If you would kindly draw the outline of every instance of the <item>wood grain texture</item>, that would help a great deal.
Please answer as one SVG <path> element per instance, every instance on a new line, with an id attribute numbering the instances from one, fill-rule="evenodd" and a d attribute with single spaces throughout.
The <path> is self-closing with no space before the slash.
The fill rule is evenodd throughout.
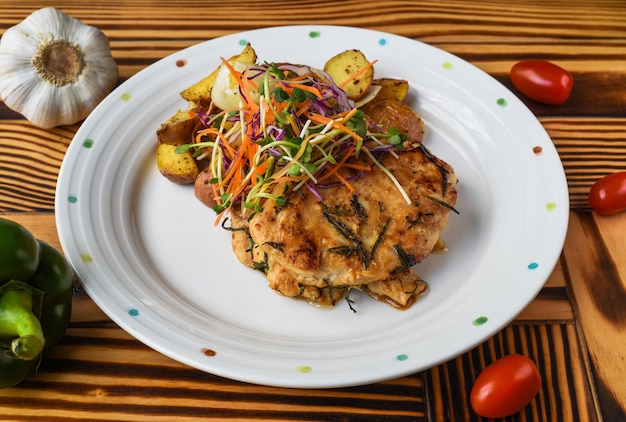
<path id="1" fill-rule="evenodd" d="M 381 383 L 358 387 L 316 390 L 264 387 L 223 379 L 185 366 L 149 349 L 119 329 L 72 328 L 60 344 L 51 351 L 37 373 L 14 389 L 0 391 L 0 419 L 5 420 L 29 420 L 55 414 L 58 421 L 76 419 L 130 421 L 203 420 L 241 420 L 314 421 L 484 421 L 469 410 L 469 392 L 476 376 L 484 367 L 505 354 L 522 353 L 535 360 L 544 378 L 542 391 L 525 411 L 503 421 L 595 421 L 599 419 L 590 397 L 590 380 L 585 370 L 574 324 L 526 324 L 514 323 L 483 344 L 447 363 L 415 375 Z"/>
<path id="2" fill-rule="evenodd" d="M 52 350 L 37 374 L 13 389 L 0 391 L 0 420 L 29 420 L 47 415 L 59 415 L 55 420 L 83 419 L 89 420 L 144 421 L 199 420 L 312 420 L 397 421 L 424 420 L 426 410 L 422 375 L 417 375 L 388 382 L 353 388 L 317 390 L 295 390 L 251 385 L 221 378 L 185 366 L 149 349 L 119 329 L 71 329 L 58 347 Z"/>
<path id="3" fill-rule="evenodd" d="M 588 195 L 590 188 L 595 181 L 606 175 L 619 171 L 626 171 L 626 139 L 624 129 L 626 125 L 626 118 L 582 118 L 572 119 L 550 118 L 540 118 L 541 122 L 553 141 L 562 161 L 566 174 L 570 196 L 570 208 L 579 211 L 590 211 Z"/>
<path id="4" fill-rule="evenodd" d="M 626 357 L 626 337 L 624 333 L 626 326 L 626 264 L 624 257 L 626 246 L 624 231 L 626 224 L 626 214 L 610 217 L 601 217 L 594 215 L 574 215 L 571 221 L 568 237 L 580 240 L 576 242 L 565 242 L 564 257 L 570 272 L 570 280 L 575 299 L 575 308 L 589 349 L 593 370 L 597 378 L 600 403 L 606 414 L 608 420 L 626 420 L 626 368 L 623 364 Z"/>
<path id="5" fill-rule="evenodd" d="M 66 150 L 76 130 L 76 127 L 63 127 L 47 130 L 37 128 L 23 120 L 18 121 L 0 121 L 0 213 L 4 212 L 19 211 L 26 212 L 53 211 L 57 176 Z"/>
<path id="6" fill-rule="evenodd" d="M 587 373 L 580 370 L 584 368 L 585 350 L 579 346 L 576 327 L 572 324 L 513 324 L 486 342 L 467 353 L 447 363 L 436 367 L 428 372 L 433 383 L 433 421 L 482 421 L 490 419 L 478 417 L 470 411 L 468 391 L 471 391 L 474 380 L 485 367 L 504 355 L 518 353 L 530 357 L 536 364 L 542 377 L 542 388 L 533 401 L 522 412 L 500 420 L 525 422 L 540 421 L 585 421 L 589 422 L 601 420 L 590 398 L 593 386 Z"/>

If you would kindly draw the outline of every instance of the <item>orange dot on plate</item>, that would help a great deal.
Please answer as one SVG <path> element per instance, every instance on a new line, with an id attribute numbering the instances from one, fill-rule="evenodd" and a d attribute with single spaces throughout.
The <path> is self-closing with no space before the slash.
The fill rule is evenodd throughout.
<path id="1" fill-rule="evenodd" d="M 212 349 L 204 348 L 203 350 L 202 348 L 202 353 L 206 356 L 211 357 L 216 356 L 217 353 L 213 350 Z"/>

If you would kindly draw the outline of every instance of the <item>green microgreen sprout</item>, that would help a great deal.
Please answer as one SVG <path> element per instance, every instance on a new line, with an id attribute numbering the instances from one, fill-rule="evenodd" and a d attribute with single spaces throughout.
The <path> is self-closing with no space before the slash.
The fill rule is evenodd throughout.
<path id="1" fill-rule="evenodd" d="M 395 146 L 396 148 L 401 149 L 403 148 L 403 143 L 407 140 L 407 136 L 399 131 L 399 129 L 395 128 L 391 128 L 387 133 L 387 138 L 389 143 Z"/>

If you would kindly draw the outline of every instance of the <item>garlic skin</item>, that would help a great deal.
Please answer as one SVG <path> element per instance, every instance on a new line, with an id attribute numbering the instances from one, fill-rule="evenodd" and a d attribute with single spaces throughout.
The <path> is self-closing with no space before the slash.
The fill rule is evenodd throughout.
<path id="1" fill-rule="evenodd" d="M 118 67 L 111 54 L 108 38 L 98 29 L 87 25 L 54 8 L 43 8 L 34 12 L 19 24 L 7 29 L 0 41 L 0 96 L 8 108 L 20 113 L 36 126 L 47 128 L 75 123 L 83 119 L 111 92 L 118 79 Z"/>

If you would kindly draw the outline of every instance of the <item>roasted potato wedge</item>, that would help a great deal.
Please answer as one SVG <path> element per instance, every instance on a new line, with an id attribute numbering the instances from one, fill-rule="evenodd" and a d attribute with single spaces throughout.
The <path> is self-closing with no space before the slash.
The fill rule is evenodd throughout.
<path id="1" fill-rule="evenodd" d="M 162 175 L 171 181 L 178 184 L 189 184 L 194 183 L 199 173 L 199 169 L 195 159 L 189 151 L 180 154 L 175 151 L 177 145 L 162 143 L 157 145 L 156 156 L 157 166 Z"/>
<path id="2" fill-rule="evenodd" d="M 408 81 L 400 79 L 388 78 L 382 78 L 380 79 L 375 79 L 372 84 L 381 88 L 378 92 L 376 96 L 377 99 L 394 99 L 399 101 L 403 101 L 408 93 L 409 85 Z"/>
<path id="3" fill-rule="evenodd" d="M 188 101 L 197 103 L 203 100 L 210 100 L 210 94 L 218 72 L 221 66 L 220 64 L 212 73 L 188 88 L 182 91 L 180 94 L 182 98 Z M 252 64 L 256 62 L 257 56 L 255 51 L 248 42 L 240 54 L 232 56 L 228 61 L 238 61 Z"/>
<path id="4" fill-rule="evenodd" d="M 409 149 L 415 148 L 423 140 L 424 134 L 424 123 L 420 116 L 409 106 L 395 99 L 377 99 L 365 105 L 362 109 L 372 123 L 386 131 L 395 128 L 407 136 L 407 140 L 403 144 L 404 148 Z"/>
<path id="5" fill-rule="evenodd" d="M 327 61 L 324 67 L 324 71 L 330 75 L 335 83 L 344 89 L 347 93 L 349 98 L 353 100 L 358 100 L 365 96 L 373 81 L 374 73 L 373 68 L 363 53 L 359 50 L 354 49 L 345 51 L 336 55 Z"/>
<path id="6" fill-rule="evenodd" d="M 160 143 L 179 145 L 192 142 L 192 139 L 194 130 L 200 122 L 196 114 L 191 110 L 183 110 L 179 111 L 162 124 L 157 130 L 157 138 Z"/>

